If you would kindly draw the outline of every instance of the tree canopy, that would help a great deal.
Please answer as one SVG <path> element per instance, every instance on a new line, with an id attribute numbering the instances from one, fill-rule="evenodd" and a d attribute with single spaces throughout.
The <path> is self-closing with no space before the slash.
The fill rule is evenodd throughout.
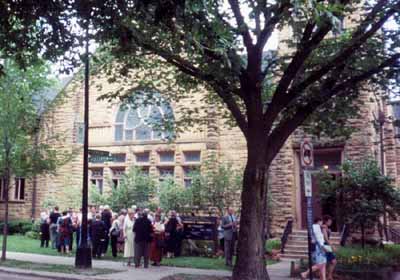
<path id="1" fill-rule="evenodd" d="M 48 77 L 49 73 L 49 66 L 42 61 L 31 64 L 22 70 L 14 60 L 6 59 L 1 62 L 3 73 L 0 77 L 0 174 L 3 181 L 2 186 L 2 195 L 5 203 L 2 253 L 1 260 L 4 261 L 6 257 L 6 253 L 8 222 L 8 212 L 9 194 L 11 186 L 11 179 L 14 177 L 31 178 L 36 175 L 47 173 L 54 173 L 57 166 L 65 162 L 68 158 L 68 154 L 57 151 L 49 145 L 47 141 L 39 141 L 39 133 L 41 122 L 41 115 L 43 108 L 47 107 L 48 101 L 45 96 L 46 89 L 54 85 L 52 80 Z"/>
<path id="2" fill-rule="evenodd" d="M 393 83 L 399 72 L 400 44 L 399 14 L 400 2 L 396 0 L 360 1 L 338 0 L 285 0 L 279 1 L 257 0 L 139 0 L 119 1 L 79 0 L 59 1 L 1 1 L 0 6 L 0 48 L 4 54 L 16 54 L 21 61 L 34 59 L 36 54 L 48 58 L 55 58 L 61 54 L 70 61 L 74 56 L 74 48 L 82 38 L 78 31 L 89 27 L 92 38 L 111 53 L 116 64 L 106 60 L 103 70 L 112 77 L 109 82 L 116 81 L 116 75 L 128 81 L 137 79 L 130 70 L 135 69 L 152 69 L 156 65 L 169 71 L 165 77 L 173 84 L 169 88 L 182 87 L 173 97 L 178 99 L 188 95 L 197 95 L 196 85 L 209 89 L 205 99 L 213 114 L 231 118 L 244 134 L 248 149 L 248 160 L 244 175 L 242 196 L 241 231 L 239 242 L 239 254 L 233 276 L 233 280 L 267 279 L 263 257 L 263 221 L 267 195 L 265 175 L 271 163 L 289 136 L 301 125 L 309 121 L 314 124 L 317 132 L 349 133 L 341 125 L 349 115 L 357 114 L 357 98 L 362 91 L 369 90 L 377 94 L 399 90 Z M 265 56 L 265 48 L 275 30 L 281 32 L 278 52 Z M 123 98 L 131 95 L 131 88 L 122 88 L 108 96 Z M 187 121 L 196 117 L 196 110 L 186 110 Z M 391 21 L 396 28 L 384 26 Z"/>

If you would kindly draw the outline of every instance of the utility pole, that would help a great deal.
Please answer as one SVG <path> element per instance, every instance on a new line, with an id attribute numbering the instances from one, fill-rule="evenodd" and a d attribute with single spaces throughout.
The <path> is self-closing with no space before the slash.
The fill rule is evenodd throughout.
<path id="1" fill-rule="evenodd" d="M 84 135 L 83 158 L 83 177 L 82 200 L 82 212 L 81 231 L 80 244 L 79 244 L 76 252 L 75 265 L 77 268 L 81 268 L 88 269 L 92 267 L 92 261 L 91 248 L 87 242 L 88 228 L 88 170 L 89 140 L 89 71 L 89 20 L 86 27 L 85 50 L 85 67 L 84 102 Z"/>

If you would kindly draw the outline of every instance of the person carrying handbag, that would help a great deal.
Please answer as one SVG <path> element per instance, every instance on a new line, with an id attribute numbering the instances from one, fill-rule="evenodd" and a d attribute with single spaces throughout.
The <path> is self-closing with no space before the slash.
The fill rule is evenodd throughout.
<path id="1" fill-rule="evenodd" d="M 314 219 L 314 223 L 312 226 L 312 243 L 313 247 L 312 256 L 313 265 L 312 268 L 312 272 L 319 271 L 321 280 L 326 280 L 326 265 L 327 261 L 326 254 L 326 250 L 329 249 L 324 247 L 325 242 L 321 227 L 322 225 L 322 219 L 318 217 Z M 301 279 L 307 279 L 310 272 L 309 269 L 301 274 Z"/>

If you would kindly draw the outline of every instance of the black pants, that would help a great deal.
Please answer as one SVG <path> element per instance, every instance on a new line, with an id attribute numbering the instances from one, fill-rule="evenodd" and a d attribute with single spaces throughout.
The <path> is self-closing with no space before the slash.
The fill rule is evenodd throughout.
<path id="1" fill-rule="evenodd" d="M 144 260 L 144 267 L 148 269 L 149 263 L 150 244 L 152 243 L 143 241 L 141 242 L 135 242 L 135 247 L 134 252 L 135 254 L 134 259 L 136 268 L 137 267 L 139 267 L 141 263 L 141 259 L 143 256 Z"/>
<path id="2" fill-rule="evenodd" d="M 176 242 L 176 246 L 174 252 L 174 256 L 177 257 L 181 256 L 182 247 L 183 237 L 183 233 L 182 231 L 178 231 L 177 236 Z"/>
<path id="3" fill-rule="evenodd" d="M 69 248 L 71 252 L 73 249 L 73 245 L 74 241 L 73 243 L 74 239 L 73 236 L 74 238 L 74 233 L 72 232 L 70 236 L 70 243 L 69 247 L 71 248 Z"/>
<path id="4" fill-rule="evenodd" d="M 109 243 L 110 239 L 109 241 L 109 236 L 107 235 L 103 241 L 102 249 L 102 253 L 105 254 L 107 253 L 107 251 Z"/>
<path id="5" fill-rule="evenodd" d="M 117 257 L 117 253 L 118 237 L 116 236 L 111 236 L 111 245 L 112 253 L 113 257 Z"/>
<path id="6" fill-rule="evenodd" d="M 76 232 L 76 240 L 77 248 L 80 244 L 80 236 L 81 232 L 79 227 Z"/>
<path id="7" fill-rule="evenodd" d="M 40 247 L 44 247 L 44 245 L 47 249 L 49 245 L 49 238 L 45 239 L 47 238 L 41 238 L 41 242 Z"/>
<path id="8" fill-rule="evenodd" d="M 102 246 L 103 240 L 97 239 L 93 239 L 92 242 L 92 256 L 95 258 L 100 258 L 102 253 Z"/>

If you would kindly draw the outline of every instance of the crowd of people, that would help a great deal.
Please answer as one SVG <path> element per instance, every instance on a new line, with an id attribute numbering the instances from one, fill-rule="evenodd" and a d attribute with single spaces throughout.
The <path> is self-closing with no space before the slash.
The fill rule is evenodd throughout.
<path id="1" fill-rule="evenodd" d="M 337 261 L 330 242 L 331 231 L 330 228 L 332 224 L 332 217 L 327 215 L 322 218 L 315 218 L 312 227 L 312 257 L 313 265 L 311 269 L 306 271 L 301 274 L 301 279 L 307 279 L 310 273 L 318 271 L 320 275 L 320 279 L 325 280 L 334 280 L 333 275 L 334 271 Z"/>
<path id="2" fill-rule="evenodd" d="M 114 213 L 107 205 L 98 207 L 90 207 L 88 214 L 88 242 L 92 249 L 92 254 L 93 258 L 101 258 L 106 254 L 109 247 L 111 247 L 112 257 L 117 257 L 121 252 L 127 261 L 128 266 L 134 264 L 136 268 L 141 266 L 142 260 L 145 268 L 149 268 L 149 261 L 152 261 L 152 265 L 159 266 L 163 256 L 170 258 L 180 256 L 181 252 L 183 237 L 183 224 L 179 216 L 176 211 L 170 211 L 166 216 L 159 207 L 154 213 L 147 209 L 140 209 L 134 206 L 129 209 L 123 209 L 118 213 Z M 71 208 L 64 212 L 60 212 L 58 207 L 54 207 L 51 211 L 44 211 L 41 213 L 40 242 L 40 247 L 49 247 L 50 243 L 53 249 L 57 249 L 62 254 L 70 254 L 74 246 L 80 246 L 81 236 L 82 211 L 75 211 Z"/>
<path id="3" fill-rule="evenodd" d="M 99 259 L 105 255 L 110 246 L 113 258 L 122 253 L 128 266 L 140 267 L 142 260 L 145 268 L 149 267 L 149 260 L 155 266 L 159 266 L 164 256 L 170 258 L 181 256 L 184 226 L 179 215 L 176 211 L 170 211 L 166 215 L 160 207 L 154 213 L 147 209 L 141 209 L 133 206 L 129 209 L 123 209 L 115 214 L 108 205 L 97 207 L 89 207 L 88 212 L 88 226 L 87 241 L 92 249 L 92 257 Z M 51 210 L 41 212 L 40 247 L 50 247 L 57 250 L 62 254 L 70 254 L 74 245 L 79 247 L 81 240 L 82 211 L 75 211 L 71 208 L 66 211 L 60 212 L 58 206 Z M 238 233 L 238 221 L 232 208 L 228 208 L 226 215 L 221 217 L 218 223 L 218 237 L 220 244 L 220 255 L 224 256 L 226 265 L 231 267 Z"/>

